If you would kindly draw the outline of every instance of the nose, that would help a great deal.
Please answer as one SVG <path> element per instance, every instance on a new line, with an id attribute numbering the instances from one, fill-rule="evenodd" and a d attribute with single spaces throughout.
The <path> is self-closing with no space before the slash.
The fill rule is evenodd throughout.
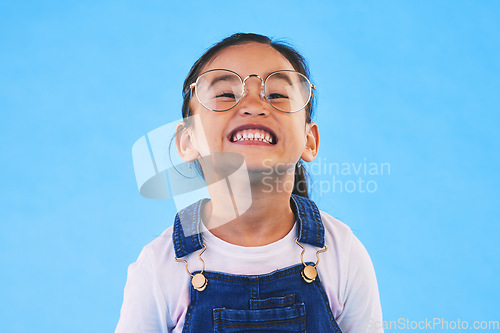
<path id="1" fill-rule="evenodd" d="M 244 115 L 267 116 L 269 113 L 267 100 L 266 102 L 264 95 L 263 79 L 259 76 L 255 74 L 251 74 L 243 80 L 244 89 L 244 95 L 242 99 L 239 104 L 239 110 L 240 114 Z M 254 80 L 249 80 L 250 78 L 254 78 Z"/>

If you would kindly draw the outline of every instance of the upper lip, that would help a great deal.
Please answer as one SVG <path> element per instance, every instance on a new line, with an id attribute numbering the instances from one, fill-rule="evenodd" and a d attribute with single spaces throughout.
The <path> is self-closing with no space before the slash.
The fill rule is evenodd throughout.
<path id="1" fill-rule="evenodd" d="M 269 133 L 272 137 L 272 139 L 273 143 L 277 143 L 277 137 L 274 131 L 268 127 L 264 125 L 258 124 L 244 124 L 233 129 L 230 133 L 228 137 L 230 141 L 234 134 L 235 134 L 239 131 L 245 130 L 252 129 L 262 130 Z"/>

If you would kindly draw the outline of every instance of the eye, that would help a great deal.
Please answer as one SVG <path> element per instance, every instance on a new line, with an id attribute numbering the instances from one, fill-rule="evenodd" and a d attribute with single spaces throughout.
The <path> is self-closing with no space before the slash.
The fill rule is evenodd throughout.
<path id="1" fill-rule="evenodd" d="M 288 99 L 288 96 L 278 93 L 272 93 L 267 96 L 268 99 L 279 99 L 283 98 L 284 99 Z"/>
<path id="2" fill-rule="evenodd" d="M 236 97 L 234 93 L 228 92 L 223 92 L 221 93 L 216 95 L 216 98 L 227 98 L 236 99 Z"/>

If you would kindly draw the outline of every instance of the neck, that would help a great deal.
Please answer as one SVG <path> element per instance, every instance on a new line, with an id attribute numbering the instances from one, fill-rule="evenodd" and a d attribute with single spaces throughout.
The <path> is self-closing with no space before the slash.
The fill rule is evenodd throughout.
<path id="1" fill-rule="evenodd" d="M 296 219 L 290 206 L 291 191 L 293 187 L 293 175 L 287 175 L 268 177 L 267 182 L 250 177 L 250 182 L 244 180 L 232 181 L 231 185 L 235 184 L 239 186 L 231 186 L 231 194 L 227 194 L 226 183 L 210 185 L 209 189 L 212 200 L 206 204 L 203 210 L 203 220 L 206 226 L 216 237 L 233 244 L 243 246 L 263 246 L 277 241 L 287 235 L 293 227 Z"/>

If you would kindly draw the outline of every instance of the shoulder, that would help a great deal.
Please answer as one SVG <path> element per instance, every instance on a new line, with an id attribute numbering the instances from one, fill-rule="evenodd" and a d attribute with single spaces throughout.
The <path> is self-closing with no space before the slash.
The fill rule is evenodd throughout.
<path id="1" fill-rule="evenodd" d="M 361 242 L 347 225 L 325 212 L 321 211 L 321 216 L 325 231 L 325 242 L 328 247 L 334 249 L 338 257 L 342 258 L 347 262 L 362 262 L 366 263 L 371 260 L 365 248 Z"/>
<path id="2" fill-rule="evenodd" d="M 174 259 L 175 253 L 172 238 L 173 227 L 169 227 L 159 236 L 151 242 L 144 247 L 139 257 L 138 262 L 141 258 L 144 260 L 148 260 L 153 267 L 163 266 L 167 262 L 168 262 L 167 258 Z"/>
<path id="3" fill-rule="evenodd" d="M 139 279 L 145 281 L 157 282 L 162 280 L 162 267 L 164 267 L 166 262 L 168 262 L 167 258 L 173 258 L 174 253 L 171 235 L 172 235 L 172 226 L 164 231 L 161 235 L 145 246 L 143 248 L 136 261 L 129 266 L 128 271 L 128 282 L 132 279 Z"/>
<path id="4" fill-rule="evenodd" d="M 325 232 L 324 236 L 325 238 L 325 244 L 329 250 L 325 253 L 330 263 L 334 264 L 334 271 L 337 272 L 340 282 L 345 284 L 347 280 L 347 274 L 349 270 L 349 264 L 352 259 L 352 253 L 353 247 L 357 247 L 359 242 L 353 233 L 350 227 L 327 213 L 320 210 L 321 217 Z"/>
<path id="5" fill-rule="evenodd" d="M 322 221 L 325 231 L 325 242 L 329 247 L 333 246 L 334 248 L 343 252 L 349 252 L 351 247 L 353 244 L 355 237 L 350 227 L 345 224 L 334 217 L 323 211 L 320 211 Z"/>
<path id="6" fill-rule="evenodd" d="M 340 221 L 334 217 L 323 211 L 320 211 L 322 221 L 325 227 L 325 231 L 333 231 L 338 232 L 344 234 L 352 234 L 352 232 L 350 228 L 344 223 Z"/>

